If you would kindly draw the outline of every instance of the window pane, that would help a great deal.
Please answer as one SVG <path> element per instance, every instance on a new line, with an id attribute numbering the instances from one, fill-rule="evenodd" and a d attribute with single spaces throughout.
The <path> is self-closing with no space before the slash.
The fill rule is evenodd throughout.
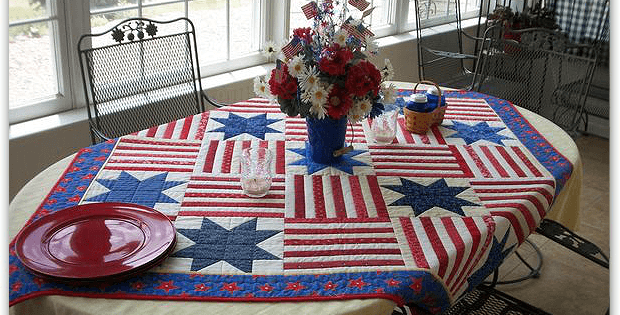
<path id="1" fill-rule="evenodd" d="M 258 0 L 249 1 L 245 0 L 231 0 L 230 7 L 230 19 L 231 23 L 230 38 L 230 46 L 231 58 L 239 57 L 258 50 L 258 41 L 260 38 L 260 29 L 258 29 L 260 24 L 255 22 L 260 19 L 260 1 Z"/>
<path id="2" fill-rule="evenodd" d="M 160 21 L 167 21 L 186 16 L 185 15 L 184 3 L 172 3 L 174 4 L 152 6 L 143 8 L 142 17 Z"/>
<path id="3" fill-rule="evenodd" d="M 462 12 L 469 12 L 473 11 L 475 12 L 479 11 L 480 6 L 481 2 L 480 0 L 461 0 L 461 4 Z"/>
<path id="4" fill-rule="evenodd" d="M 365 24 L 371 24 L 371 29 L 387 25 L 392 23 L 390 16 L 390 0 L 371 0 L 369 5 L 366 10 L 376 7 L 370 16 L 364 18 Z M 313 20 L 307 20 L 300 7 L 309 2 L 306 0 L 291 0 L 289 30 L 289 34 L 292 34 L 293 29 L 301 27 L 312 27 Z M 346 4 L 349 11 L 349 15 L 357 19 L 362 17 L 363 12 L 359 10 L 350 4 Z M 338 10 L 342 6 L 337 6 Z"/>
<path id="5" fill-rule="evenodd" d="M 170 0 L 142 0 L 142 3 L 145 4 L 159 3 L 166 2 L 170 2 Z M 182 0 L 181 2 L 183 2 Z"/>
<path id="6" fill-rule="evenodd" d="M 373 0 L 368 8 L 376 7 L 375 8 L 370 17 L 370 20 L 366 20 L 372 27 L 376 27 L 385 26 L 391 23 L 389 15 L 389 4 L 390 0 Z M 357 11 L 357 9 L 353 9 L 353 11 Z"/>
<path id="7" fill-rule="evenodd" d="M 137 16 L 138 12 L 137 10 L 129 10 L 125 11 L 121 11 L 102 14 L 97 14 L 91 15 L 91 33 L 99 33 L 104 32 L 115 26 L 115 25 L 128 18 Z"/>
<path id="8" fill-rule="evenodd" d="M 305 0 L 291 0 L 290 12 L 289 35 L 292 35 L 292 30 L 297 28 L 304 27 L 312 27 L 312 20 L 307 20 L 305 16 L 302 11 L 301 6 L 302 6 L 309 2 Z"/>
<path id="9" fill-rule="evenodd" d="M 91 12 L 103 9 L 118 8 L 122 7 L 127 6 L 137 5 L 138 1 L 139 0 L 90 0 L 90 10 Z"/>
<path id="10" fill-rule="evenodd" d="M 189 3 L 189 17 L 194 23 L 196 30 L 197 43 L 201 64 L 205 64 L 220 60 L 225 60 L 227 56 L 226 41 L 227 43 L 226 16 L 226 0 L 196 0 Z"/>
<path id="11" fill-rule="evenodd" d="M 56 78 L 55 65 L 55 60 L 52 48 L 51 39 L 52 37 L 50 24 L 56 22 L 44 22 L 9 28 L 9 108 L 15 108 L 40 98 L 55 96 L 58 92 L 58 86 Z"/>
<path id="12" fill-rule="evenodd" d="M 23 20 L 38 18 L 48 17 L 49 15 L 47 11 L 46 4 L 45 0 L 32 0 L 32 4 L 29 0 L 9 0 L 9 22 L 13 22 Z"/>
<path id="13" fill-rule="evenodd" d="M 418 11 L 420 15 L 420 19 L 423 26 L 428 24 L 429 22 L 434 21 L 438 22 L 441 21 L 446 22 L 451 21 L 455 21 L 456 17 L 456 0 L 420 0 L 418 3 Z M 408 19 L 409 22 L 415 22 L 415 1 L 410 0 L 409 6 Z M 465 8 L 466 2 L 462 0 L 461 5 L 463 11 Z"/>
<path id="14" fill-rule="evenodd" d="M 409 3 L 408 10 L 407 21 L 410 23 L 415 23 L 416 15 L 415 0 L 410 0 Z"/>

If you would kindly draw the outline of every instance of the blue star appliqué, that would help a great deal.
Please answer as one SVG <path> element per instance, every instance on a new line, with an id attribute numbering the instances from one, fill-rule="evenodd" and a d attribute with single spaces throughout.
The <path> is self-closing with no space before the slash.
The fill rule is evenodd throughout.
<path id="1" fill-rule="evenodd" d="M 233 113 L 229 113 L 229 118 L 211 118 L 225 125 L 223 126 L 211 131 L 214 132 L 225 132 L 224 139 L 227 139 L 242 134 L 246 133 L 263 140 L 265 140 L 265 133 L 282 133 L 267 126 L 271 124 L 280 121 L 279 119 L 267 119 L 266 114 L 261 114 L 248 118 L 237 115 Z"/>
<path id="2" fill-rule="evenodd" d="M 225 229 L 216 223 L 206 218 L 203 218 L 201 229 L 177 229 L 178 232 L 195 242 L 195 244 L 176 252 L 172 256 L 179 257 L 192 258 L 191 271 L 199 270 L 220 261 L 225 261 L 242 271 L 248 273 L 252 272 L 252 264 L 254 260 L 281 260 L 278 257 L 256 246 L 261 242 L 281 232 L 277 230 L 256 230 L 257 220 L 256 218 L 241 224 L 230 230 Z"/>
<path id="3" fill-rule="evenodd" d="M 457 197 L 456 196 L 470 187 L 449 187 L 444 179 L 440 179 L 427 186 L 422 185 L 406 179 L 400 178 L 402 185 L 386 185 L 382 186 L 405 195 L 389 205 L 394 206 L 411 206 L 416 216 L 420 215 L 426 211 L 436 206 L 463 216 L 465 215 L 461 207 L 464 206 L 477 206 L 477 204 L 468 201 Z"/>
<path id="4" fill-rule="evenodd" d="M 135 177 L 124 171 L 123 170 L 117 179 L 99 179 L 95 180 L 110 190 L 109 192 L 95 196 L 86 200 L 88 201 L 115 202 L 125 202 L 143 205 L 148 207 L 152 207 L 157 203 L 177 203 L 179 202 L 162 193 L 163 191 L 186 182 L 180 181 L 166 181 L 167 172 L 150 177 L 141 181 Z"/>
<path id="5" fill-rule="evenodd" d="M 475 272 L 467 279 L 468 283 L 468 292 L 487 278 L 493 271 L 512 251 L 516 244 L 511 246 L 503 251 L 509 235 L 510 229 L 508 229 L 500 242 L 499 243 L 494 235 L 493 239 L 493 243 L 491 248 L 489 254 L 488 258 L 483 266 Z"/>
<path id="6" fill-rule="evenodd" d="M 503 127 L 492 127 L 487 124 L 487 122 L 481 122 L 476 124 L 472 126 L 467 124 L 456 121 L 452 121 L 454 126 L 444 126 L 447 128 L 457 131 L 457 133 L 449 136 L 449 138 L 461 138 L 465 141 L 467 145 L 471 144 L 480 140 L 485 140 L 496 143 L 502 145 L 502 140 L 507 139 L 514 139 L 497 133 L 507 128 Z"/>
<path id="7" fill-rule="evenodd" d="M 310 147 L 307 141 L 304 148 L 294 148 L 288 150 L 303 156 L 303 158 L 299 160 L 289 164 L 290 165 L 306 165 L 308 169 L 308 174 L 312 174 L 325 168 L 329 167 L 333 167 L 349 174 L 353 174 L 353 166 L 368 166 L 368 164 L 355 160 L 352 158 L 367 151 L 362 150 L 353 150 L 349 152 L 344 154 L 339 162 L 335 164 L 330 165 L 318 163 L 314 162 L 310 157 Z"/>

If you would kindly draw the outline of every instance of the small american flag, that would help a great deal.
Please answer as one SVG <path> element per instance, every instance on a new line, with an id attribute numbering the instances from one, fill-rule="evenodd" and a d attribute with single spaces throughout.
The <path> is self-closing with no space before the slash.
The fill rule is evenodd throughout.
<path id="1" fill-rule="evenodd" d="M 362 19 L 366 17 L 367 16 L 368 16 L 373 12 L 376 7 L 372 7 L 372 8 L 367 10 L 363 12 L 362 17 Z"/>
<path id="2" fill-rule="evenodd" d="M 361 24 L 355 26 L 350 23 L 345 22 L 342 27 L 343 28 L 350 34 L 359 40 L 363 43 L 367 42 L 366 41 L 366 37 L 374 36 L 374 33 L 373 33 L 368 29 Z"/>
<path id="3" fill-rule="evenodd" d="M 303 12 L 307 19 L 310 19 L 316 16 L 317 14 L 317 6 L 316 2 L 312 1 L 301 7 Z"/>
<path id="4" fill-rule="evenodd" d="M 349 0 L 348 2 L 355 7 L 361 11 L 363 11 L 371 4 L 367 1 L 363 0 Z"/>
<path id="5" fill-rule="evenodd" d="M 274 77 L 277 82 L 281 82 L 283 78 L 282 60 L 278 59 L 276 61 L 276 67 L 274 75 Z"/>
<path id="6" fill-rule="evenodd" d="M 298 52 L 302 50 L 302 47 L 301 42 L 298 37 L 294 37 L 288 44 L 283 47 L 282 46 L 282 51 L 286 58 L 290 58 L 297 54 Z"/>

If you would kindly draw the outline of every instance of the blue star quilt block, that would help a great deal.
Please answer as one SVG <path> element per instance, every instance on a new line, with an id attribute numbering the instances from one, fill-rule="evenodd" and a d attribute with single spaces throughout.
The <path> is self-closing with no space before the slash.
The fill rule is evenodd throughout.
<path id="1" fill-rule="evenodd" d="M 487 215 L 488 213 L 467 181 L 463 179 L 425 178 L 385 177 L 379 177 L 379 181 L 384 199 L 389 213 L 391 217 L 408 216 L 429 216 L 433 217 L 438 216 L 476 216 Z"/>
<path id="2" fill-rule="evenodd" d="M 209 119 L 203 141 L 212 139 L 225 140 L 284 140 L 285 116 L 280 113 L 256 113 L 258 112 L 244 113 L 239 112 L 235 113 L 219 110 L 221 111 L 213 111 Z"/>
<path id="3" fill-rule="evenodd" d="M 103 170 L 91 184 L 83 198 L 81 203 L 104 202 L 116 202 L 133 203 L 156 209 L 173 218 L 177 214 L 181 204 L 190 174 L 180 173 L 158 172 L 124 171 L 113 171 Z"/>
<path id="4" fill-rule="evenodd" d="M 444 122 L 440 128 L 444 139 L 447 144 L 479 146 L 477 145 L 493 145 L 500 146 L 519 145 L 520 143 L 516 136 L 507 128 L 503 122 L 499 121 L 464 121 L 444 119 Z"/>
<path id="5" fill-rule="evenodd" d="M 195 272 L 209 274 L 246 274 L 258 270 L 262 272 L 282 272 L 283 232 L 283 220 L 272 218 L 251 218 L 241 217 L 235 218 L 184 216 L 176 219 L 175 224 L 178 238 L 177 245 L 173 253 L 166 263 L 154 270 L 158 272 Z"/>
<path id="6" fill-rule="evenodd" d="M 339 162 L 332 164 L 325 164 L 314 162 L 310 156 L 310 150 L 308 142 L 296 141 L 288 141 L 286 144 L 286 174 L 317 175 L 370 175 L 374 174 L 374 170 L 367 147 L 363 144 L 354 144 L 352 151 L 344 154 Z"/>

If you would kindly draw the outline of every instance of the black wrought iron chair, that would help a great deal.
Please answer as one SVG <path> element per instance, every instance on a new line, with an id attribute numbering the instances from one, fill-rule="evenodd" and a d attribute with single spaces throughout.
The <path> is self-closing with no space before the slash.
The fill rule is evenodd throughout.
<path id="1" fill-rule="evenodd" d="M 465 32 L 462 26 L 461 4 L 459 0 L 438 1 L 434 0 L 415 0 L 416 20 L 418 75 L 420 80 L 429 80 L 438 83 L 443 86 L 454 88 L 469 88 L 473 75 L 475 62 L 478 56 L 474 53 L 480 39 Z M 454 30 L 447 34 L 451 39 L 446 39 L 444 34 L 441 39 L 426 33 L 426 31 L 434 20 L 442 18 L 453 18 L 457 21 L 445 26 L 455 26 Z"/>
<path id="2" fill-rule="evenodd" d="M 103 33 L 82 35 L 78 40 L 78 50 L 92 140 L 95 143 L 145 129 L 204 111 L 207 104 L 217 107 L 222 105 L 209 99 L 202 89 L 197 51 L 194 25 L 188 18 L 180 18 L 169 21 L 157 21 L 144 18 L 132 18 L 123 21 Z"/>
<path id="3" fill-rule="evenodd" d="M 519 30 L 508 30 L 500 25 L 489 27 L 485 33 L 484 39 L 472 85 L 475 90 L 501 98 L 546 117 L 569 132 L 574 132 L 584 120 L 584 107 L 590 86 L 596 63 L 595 53 L 584 52 L 597 49 L 595 45 L 571 44 L 563 33 L 543 28 L 534 28 Z"/>
<path id="4" fill-rule="evenodd" d="M 586 120 L 584 109 L 597 59 L 598 45 L 571 44 L 565 35 L 557 31 L 538 28 L 519 30 L 506 30 L 501 24 L 489 28 L 485 33 L 483 45 L 479 57 L 479 61 L 472 86 L 476 90 L 499 97 L 546 117 L 574 135 L 582 122 Z M 605 268 L 609 269 L 609 259 L 599 247 L 555 221 L 544 218 L 535 232 L 544 236 Z M 496 282 L 498 284 L 512 283 L 532 277 L 537 278 L 539 269 L 528 266 L 532 273 L 513 281 Z M 542 256 L 535 246 L 539 259 L 542 265 Z"/>

